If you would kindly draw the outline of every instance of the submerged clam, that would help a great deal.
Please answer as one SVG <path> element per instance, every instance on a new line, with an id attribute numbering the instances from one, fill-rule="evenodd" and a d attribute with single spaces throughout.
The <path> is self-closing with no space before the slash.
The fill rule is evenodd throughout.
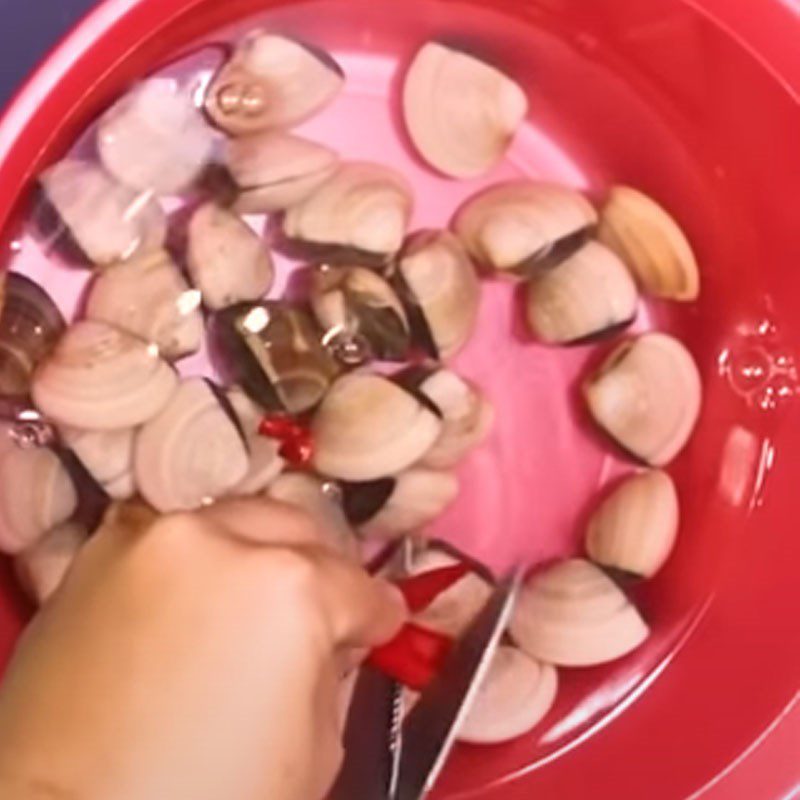
<path id="1" fill-rule="evenodd" d="M 337 363 L 322 345 L 312 319 L 303 310 L 275 302 L 263 301 L 259 303 L 241 303 L 216 312 L 211 323 L 212 340 L 221 362 L 221 369 L 233 383 L 240 385 L 251 398 L 266 410 L 299 413 L 309 410 L 318 404 L 339 370 Z"/>
<path id="2" fill-rule="evenodd" d="M 687 442 L 699 416 L 702 390 L 700 375 L 691 354 L 677 339 L 661 333 L 649 333 L 619 346 L 584 386 L 584 396 L 594 420 L 625 449 L 648 464 L 660 467 L 672 460 Z"/>
<path id="3" fill-rule="evenodd" d="M 203 336 L 203 320 L 199 309 L 200 297 L 196 290 L 191 290 L 167 251 L 157 251 L 151 254 L 129 260 L 110 267 L 97 276 L 87 296 L 85 314 L 87 319 L 107 323 L 156 345 L 161 356 L 168 360 L 176 360 L 200 350 Z"/>
<path id="4" fill-rule="evenodd" d="M 551 343 L 567 343 L 576 342 L 629 324 L 636 315 L 638 293 L 634 282 L 626 266 L 610 249 L 595 241 L 589 241 L 554 269 L 543 271 L 532 277 L 527 287 L 526 314 L 530 329 L 540 340 Z"/>
<path id="5" fill-rule="evenodd" d="M 70 327 L 51 354 L 40 364 L 34 375 L 32 395 L 37 407 L 49 418 L 58 424 L 90 430 L 112 430 L 139 425 L 156 415 L 168 402 L 177 385 L 176 373 L 160 356 L 156 346 L 102 322 L 82 321 Z"/>
<path id="6" fill-rule="evenodd" d="M 590 230 L 597 223 L 597 212 L 583 194 L 569 187 L 530 180 L 517 180 L 498 184 L 472 198 L 457 212 L 453 227 L 475 261 L 500 274 L 520 277 L 537 270 L 558 265 L 583 245 Z"/>
<path id="7" fill-rule="evenodd" d="M 459 484 L 455 474 L 423 468 L 411 468 L 394 476 L 363 483 L 345 483 L 342 487 L 345 513 L 352 524 L 357 525 L 363 535 L 383 538 L 394 538 L 421 529 L 442 514 L 457 499 Z"/>
<path id="8" fill-rule="evenodd" d="M 133 448 L 136 428 L 102 431 L 92 431 L 66 427 L 62 427 L 60 432 L 63 443 L 72 451 L 95 482 L 113 499 L 122 500 L 131 498 L 135 493 L 133 474 Z"/>
<path id="9" fill-rule="evenodd" d="M 142 82 L 111 107 L 100 119 L 97 132 L 97 146 L 100 159 L 108 172 L 124 184 L 140 191 L 151 191 L 160 196 L 178 193 L 190 187 L 210 160 L 214 141 L 213 132 L 196 106 L 190 91 L 169 78 L 152 78 Z"/>
<path id="10" fill-rule="evenodd" d="M 335 267 L 323 265 L 314 270 L 311 294 L 311 304 L 317 320 L 324 333 L 324 342 L 332 346 L 338 357 L 347 363 L 358 363 L 372 357 L 385 360 L 401 359 L 407 354 L 410 346 L 410 327 L 403 306 L 393 288 L 376 271 L 363 267 Z"/>
<path id="11" fill-rule="evenodd" d="M 249 459 L 245 439 L 234 415 L 221 393 L 208 381 L 197 378 L 184 381 L 161 412 L 143 426 L 136 439 L 134 451 L 134 469 L 137 486 L 144 499 L 160 512 L 196 509 L 224 495 L 245 478 L 249 467 Z"/>
<path id="12" fill-rule="evenodd" d="M 678 533 L 679 517 L 678 496 L 673 482 L 669 475 L 659 470 L 651 470 L 626 479 L 595 511 L 589 523 L 586 540 L 586 550 L 592 560 L 601 565 L 645 578 L 653 577 L 666 562 L 674 547 Z"/>
<path id="13" fill-rule="evenodd" d="M 501 159 L 528 109 L 527 97 L 521 87 L 495 67 L 470 55 L 435 42 L 427 42 L 417 53 L 405 78 L 403 97 L 404 118 L 410 136 L 420 155 L 431 165 L 448 176 L 460 178 L 475 177 L 487 171 Z"/>
<path id="14" fill-rule="evenodd" d="M 691 246 L 682 230 L 668 212 L 648 196 L 630 187 L 618 186 L 612 188 L 601 213 L 598 237 L 623 259 L 646 293 L 658 297 L 681 301 L 694 301 L 701 291 L 698 265 Z"/>
<path id="15" fill-rule="evenodd" d="M 166 237 L 166 219 L 163 211 L 150 192 L 139 192 L 116 182 L 99 167 L 83 161 L 67 159 L 46 170 L 40 177 L 45 199 L 56 213 L 69 236 L 89 261 L 102 266 L 112 264 L 162 247 Z"/>
<path id="16" fill-rule="evenodd" d="M 245 38 L 238 46 L 230 59 L 214 78 L 207 91 L 205 108 L 214 123 L 223 130 L 235 136 L 263 131 L 268 129 L 294 126 L 314 114 L 330 102 L 343 86 L 343 73 L 330 56 L 312 50 L 292 39 L 258 30 Z"/>
<path id="17" fill-rule="evenodd" d="M 448 359 L 464 346 L 475 328 L 480 302 L 480 287 L 477 274 L 465 249 L 457 237 L 447 231 L 423 231 L 410 238 L 397 261 L 394 277 L 409 310 L 409 316 L 418 342 L 431 358 Z"/>
<path id="18" fill-rule="evenodd" d="M 334 172 L 340 159 L 335 152 L 323 145 L 295 135 L 280 131 L 269 131 L 261 134 L 232 139 L 228 141 L 225 160 L 228 171 L 239 191 L 234 207 L 240 213 L 269 213 L 284 210 L 304 200 Z"/>
<path id="19" fill-rule="evenodd" d="M 236 214 L 213 203 L 207 203 L 198 208 L 192 216 L 188 230 L 187 265 L 191 279 L 202 295 L 203 302 L 209 309 L 219 309 L 244 301 L 254 301 L 265 295 L 271 287 L 274 279 L 274 268 L 271 255 L 260 237 Z"/>
<path id="20" fill-rule="evenodd" d="M 315 445 L 314 466 L 322 474 L 352 482 L 370 481 L 399 473 L 416 462 L 429 450 L 440 434 L 442 425 L 437 411 L 416 396 L 386 378 L 366 373 L 355 373 L 341 378 L 334 383 L 316 413 L 312 423 L 312 433 Z"/>
<path id="21" fill-rule="evenodd" d="M 413 203 L 411 187 L 400 174 L 384 166 L 367 162 L 345 162 L 305 200 L 289 209 L 285 217 L 283 226 L 286 236 L 310 245 L 355 251 L 367 257 L 382 261 L 400 249 L 408 225 Z"/>
<path id="22" fill-rule="evenodd" d="M 599 567 L 579 558 L 559 562 L 530 578 L 520 594 L 510 627 L 511 636 L 525 652 L 536 659 L 561 666 L 589 666 L 614 660 L 627 654 L 642 644 L 649 634 L 648 628 L 636 609 L 619 588 Z"/>

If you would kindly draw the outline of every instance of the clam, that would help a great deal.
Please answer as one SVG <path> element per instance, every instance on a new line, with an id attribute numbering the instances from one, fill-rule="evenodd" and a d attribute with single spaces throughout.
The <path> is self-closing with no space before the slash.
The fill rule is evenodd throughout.
<path id="1" fill-rule="evenodd" d="M 400 250 L 413 206 L 411 187 L 400 174 L 384 166 L 367 162 L 345 162 L 306 199 L 290 208 L 285 215 L 283 227 L 286 236 L 311 245 L 355 251 L 368 257 L 381 261 Z"/>
<path id="2" fill-rule="evenodd" d="M 143 426 L 136 439 L 134 450 L 134 468 L 137 486 L 144 499 L 160 512 L 197 509 L 225 495 L 246 477 L 249 467 L 249 457 L 244 436 L 232 411 L 220 392 L 207 380 L 197 378 L 184 381 L 161 412 Z"/>
<path id="3" fill-rule="evenodd" d="M 109 173 L 122 183 L 136 190 L 161 195 L 177 194 L 189 188 L 199 176 L 210 160 L 214 143 L 214 134 L 197 108 L 190 91 L 169 78 L 151 78 L 140 83 L 108 110 L 100 119 L 97 131 L 97 147 L 100 160 Z"/>
<path id="4" fill-rule="evenodd" d="M 373 270 L 363 267 L 334 267 L 323 265 L 315 270 L 312 283 L 311 304 L 318 323 L 325 333 L 324 340 L 333 347 L 338 357 L 346 363 L 363 361 L 372 358 L 387 360 L 402 359 L 408 352 L 410 345 L 410 331 L 408 319 L 398 296 L 386 280 Z"/>
<path id="5" fill-rule="evenodd" d="M 334 172 L 339 162 L 338 154 L 323 145 L 282 131 L 269 131 L 265 133 L 228 140 L 225 162 L 228 170 L 239 191 L 234 207 L 240 213 L 269 213 L 284 210 L 304 200 Z"/>
<path id="6" fill-rule="evenodd" d="M 541 340 L 550 343 L 568 343 L 580 341 L 629 324 L 636 315 L 638 296 L 636 286 L 626 266 L 610 249 L 595 241 L 589 241 L 554 269 L 541 272 L 531 278 L 527 288 L 526 315 L 530 330 Z"/>
<path id="7" fill-rule="evenodd" d="M 529 655 L 541 661 L 562 666 L 588 666 L 612 661 L 631 652 L 644 642 L 650 632 L 636 609 L 619 588 L 599 567 L 579 558 L 559 562 L 532 576 L 521 593 L 510 626 L 510 633 L 518 645 Z"/>
<path id="8" fill-rule="evenodd" d="M 678 496 L 672 479 L 662 470 L 650 470 L 627 479 L 597 508 L 589 523 L 586 540 L 586 549 L 590 559 L 603 566 L 646 578 L 654 576 L 666 562 L 675 545 L 679 522 Z"/>
<path id="9" fill-rule="evenodd" d="M 31 547 L 19 554 L 15 560 L 15 568 L 17 576 L 23 588 L 32 600 L 41 606 L 53 595 L 63 582 L 73 562 L 90 535 L 85 527 L 78 523 L 68 522 L 54 528 Z"/>
<path id="10" fill-rule="evenodd" d="M 671 461 L 685 445 L 698 419 L 701 403 L 701 379 L 696 365 L 690 353 L 679 341 L 665 334 L 649 333 L 616 348 L 596 373 L 584 384 L 584 396 L 594 420 L 625 449 L 648 464 L 661 466 Z"/>
<path id="11" fill-rule="evenodd" d="M 455 230 L 471 255 L 477 262 L 502 275 L 517 277 L 559 264 L 583 245 L 590 230 L 597 223 L 597 213 L 589 201 L 578 191 L 569 187 L 530 180 L 516 180 L 498 184 L 472 198 L 458 212 L 454 221 Z"/>
<path id="12" fill-rule="evenodd" d="M 363 482 L 397 474 L 415 463 L 429 450 L 440 434 L 442 425 L 437 412 L 418 397 L 385 378 L 367 373 L 354 373 L 343 377 L 335 382 L 319 407 L 312 422 L 312 433 L 315 444 L 314 466 L 321 473 L 346 481 Z"/>
<path id="13" fill-rule="evenodd" d="M 598 237 L 625 261 L 645 293 L 658 297 L 681 301 L 694 301 L 700 294 L 700 279 L 698 265 L 691 246 L 682 230 L 668 212 L 647 195 L 627 186 L 612 187 L 601 213 Z"/>
<path id="14" fill-rule="evenodd" d="M 527 114 L 528 104 L 526 94 L 519 85 L 495 67 L 473 56 L 435 42 L 427 42 L 417 53 L 406 75 L 403 93 L 403 107 L 406 126 L 416 149 L 426 162 L 446 175 L 457 178 L 471 178 L 487 172 L 503 157 L 517 129 Z"/>
<path id="15" fill-rule="evenodd" d="M 489 670 L 474 698 L 467 714 L 457 733 L 459 741 L 475 744 L 497 744 L 511 740 L 528 733 L 542 720 L 552 707 L 557 696 L 558 682 L 557 670 L 551 665 L 539 662 L 515 647 L 501 644 L 495 655 Z"/>
<path id="16" fill-rule="evenodd" d="M 395 476 L 364 483 L 349 483 L 343 485 L 343 503 L 346 514 L 351 523 L 358 526 L 362 534 L 379 538 L 395 538 L 420 529 L 438 517 L 456 499 L 459 489 L 458 479 L 451 473 L 421 468 L 411 468 Z"/>
<path id="17" fill-rule="evenodd" d="M 188 230 L 187 264 L 190 276 L 195 286 L 199 289 L 206 306 L 211 309 L 220 309 L 240 302 L 257 300 L 266 294 L 272 286 L 274 278 L 274 268 L 271 255 L 261 239 L 238 215 L 213 203 L 203 204 L 193 215 Z"/>
<path id="18" fill-rule="evenodd" d="M 263 301 L 259 303 L 241 303 L 216 312 L 211 323 L 212 340 L 221 362 L 221 369 L 233 383 L 239 384 L 253 400 L 267 410 L 288 412 L 294 414 L 309 410 L 318 404 L 339 370 L 337 363 L 322 345 L 312 319 L 303 310 L 275 302 Z"/>
<path id="19" fill-rule="evenodd" d="M 48 294 L 38 285 L 23 275 L 16 273 L 4 273 L 0 279 L 3 286 L 3 302 L 0 314 L 0 396 L 3 400 L 24 403 L 29 394 L 33 372 L 38 363 L 50 353 L 65 329 L 65 322 L 58 308 Z"/>
<path id="20" fill-rule="evenodd" d="M 101 431 L 85 430 L 63 426 L 60 432 L 63 443 L 72 451 L 95 482 L 111 497 L 117 500 L 129 499 L 136 493 L 133 478 L 133 448 L 136 428 Z"/>
<path id="21" fill-rule="evenodd" d="M 44 172 L 40 178 L 45 199 L 57 214 L 68 235 L 90 262 L 104 266 L 161 248 L 166 238 L 166 216 L 150 192 L 139 192 L 116 182 L 99 167 L 85 162 L 69 159 L 58 163 Z"/>
<path id="22" fill-rule="evenodd" d="M 253 133 L 273 128 L 292 127 L 311 116 L 332 101 L 341 88 L 344 80 L 342 72 L 330 56 L 316 52 L 291 39 L 261 31 L 256 31 L 244 39 L 238 46 L 230 59 L 214 78 L 208 90 L 205 103 L 206 111 L 217 126 L 233 136 Z"/>
<path id="23" fill-rule="evenodd" d="M 191 290 L 167 252 L 156 251 L 150 254 L 125 261 L 104 270 L 99 274 L 92 285 L 86 300 L 85 315 L 87 319 L 107 323 L 156 345 L 161 356 L 168 360 L 177 360 L 199 350 L 203 340 L 203 320 L 199 309 L 200 297 L 196 290 Z"/>
<path id="24" fill-rule="evenodd" d="M 176 388 L 177 380 L 175 372 L 159 355 L 157 347 L 105 323 L 93 321 L 82 321 L 69 328 L 52 353 L 37 367 L 32 386 L 32 395 L 37 408 L 57 424 L 90 430 L 115 430 L 140 425 L 154 416 L 166 405 Z"/>

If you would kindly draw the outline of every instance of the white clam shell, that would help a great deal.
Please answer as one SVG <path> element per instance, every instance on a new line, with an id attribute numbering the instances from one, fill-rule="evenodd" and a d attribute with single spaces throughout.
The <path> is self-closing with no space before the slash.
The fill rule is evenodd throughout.
<path id="1" fill-rule="evenodd" d="M 232 139 L 228 142 L 225 161 L 229 172 L 241 192 L 235 202 L 235 209 L 243 213 L 271 213 L 286 209 L 304 200 L 334 172 L 339 162 L 339 156 L 326 146 L 283 131 L 270 131 L 262 134 Z"/>
<path id="2" fill-rule="evenodd" d="M 454 220 L 454 228 L 472 257 L 479 263 L 502 274 L 511 275 L 534 266 L 537 259 L 546 258 L 560 242 L 585 230 L 597 222 L 597 213 L 591 204 L 579 191 L 565 186 L 530 180 L 516 180 L 498 184 L 472 198 L 458 211 Z"/>
<path id="3" fill-rule="evenodd" d="M 681 301 L 694 301 L 700 294 L 700 278 L 698 265 L 692 248 L 683 231 L 665 209 L 648 196 L 630 187 L 618 186 L 612 188 L 601 213 L 598 237 L 624 260 L 646 293 L 658 297 Z"/>
<path id="4" fill-rule="evenodd" d="M 159 355 L 157 347 L 102 322 L 82 321 L 69 328 L 53 352 L 38 368 L 34 376 L 32 395 L 37 408 L 57 424 L 90 430 L 113 430 L 140 425 L 156 415 L 168 402 L 177 385 L 177 377 L 174 371 Z"/>
<path id="5" fill-rule="evenodd" d="M 598 564 L 648 578 L 654 576 L 666 562 L 675 545 L 679 524 L 679 509 L 678 496 L 673 482 L 667 473 L 659 470 L 651 470 L 626 479 L 599 506 L 589 522 L 586 539 L 586 549 L 590 558 Z"/>
<path id="6" fill-rule="evenodd" d="M 258 300 L 268 292 L 274 281 L 274 268 L 272 258 L 263 241 L 238 215 L 213 203 L 203 204 L 193 215 L 188 230 L 187 265 L 192 282 L 200 291 L 204 304 L 210 309 L 219 309 L 239 302 Z"/>
<path id="7" fill-rule="evenodd" d="M 72 451 L 92 477 L 111 497 L 117 500 L 131 499 L 135 492 L 133 477 L 133 448 L 136 428 L 104 431 L 92 431 L 66 427 L 62 427 L 60 433 L 64 442 Z"/>
<path id="8" fill-rule="evenodd" d="M 417 461 L 429 450 L 441 431 L 441 422 L 435 413 L 407 391 L 385 378 L 367 373 L 355 373 L 341 378 L 335 382 L 322 402 L 312 422 L 312 433 L 315 444 L 314 466 L 321 474 L 353 482 L 367 481 L 399 473 Z"/>
<path id="9" fill-rule="evenodd" d="M 503 157 L 517 129 L 528 112 L 527 96 L 519 85 L 493 66 L 470 55 L 435 42 L 428 42 L 418 51 L 406 75 L 403 93 L 403 107 L 406 126 L 416 148 L 425 161 L 446 175 L 458 178 L 471 178 L 485 173 Z"/>
<path id="10" fill-rule="evenodd" d="M 162 357 L 168 360 L 175 360 L 199 351 L 203 336 L 203 321 L 199 309 L 200 297 L 197 291 L 190 288 L 182 276 L 177 266 L 166 252 L 158 251 L 149 255 L 129 260 L 110 267 L 98 275 L 88 294 L 85 313 L 87 319 L 103 322 L 121 329 L 157 346 Z"/>
<path id="11" fill-rule="evenodd" d="M 510 626 L 511 636 L 525 652 L 536 659 L 561 666 L 588 666 L 612 661 L 634 651 L 647 637 L 650 631 L 636 609 L 612 580 L 598 567 L 585 560 L 571 559 L 559 562 L 532 576 L 521 592 Z"/>
<path id="12" fill-rule="evenodd" d="M 137 85 L 102 116 L 97 129 L 97 144 L 100 160 L 108 171 L 122 183 L 140 191 L 151 191 L 159 195 L 176 194 L 190 187 L 210 160 L 214 143 L 214 133 L 197 108 L 191 93 L 171 78 L 151 78 Z"/>
<path id="13" fill-rule="evenodd" d="M 650 465 L 661 466 L 669 463 L 687 443 L 700 413 L 702 387 L 698 369 L 689 351 L 675 338 L 659 333 L 648 333 L 618 347 L 584 387 L 584 395 L 590 411 L 596 422 L 625 449 Z"/>
<path id="14" fill-rule="evenodd" d="M 531 731 L 545 716 L 552 707 L 557 696 L 558 680 L 557 671 L 552 665 L 539 662 L 515 647 L 503 645 L 498 648 L 490 668 L 474 699 L 469 711 L 458 732 L 459 741 L 475 744 L 498 744 L 521 736 Z"/>
<path id="15" fill-rule="evenodd" d="M 598 242 L 590 241 L 555 268 L 543 271 L 531 278 L 528 286 L 526 306 L 528 325 L 536 337 L 548 343 L 569 343 L 583 339 L 632 321 L 636 314 L 638 295 L 635 283 L 625 265 L 614 252 Z"/>
<path id="16" fill-rule="evenodd" d="M 369 254 L 385 256 L 397 252 L 403 243 L 413 204 L 411 188 L 405 178 L 389 168 L 369 162 L 345 162 L 305 200 L 289 209 L 284 219 L 284 232 L 288 237 L 312 244 L 351 248 Z"/>

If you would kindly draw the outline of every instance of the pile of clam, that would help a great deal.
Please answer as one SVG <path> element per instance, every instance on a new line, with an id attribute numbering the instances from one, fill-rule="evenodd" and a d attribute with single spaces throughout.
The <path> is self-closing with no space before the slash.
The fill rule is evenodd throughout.
<path id="1" fill-rule="evenodd" d="M 408 231 L 414 199 L 406 178 L 382 164 L 342 160 L 331 148 L 292 133 L 292 128 L 335 100 L 346 79 L 332 57 L 282 36 L 256 31 L 242 40 L 199 95 L 197 88 L 160 76 L 143 81 L 101 115 L 93 161 L 70 156 L 41 174 L 42 224 L 68 257 L 90 270 L 82 309 L 69 325 L 45 290 L 19 273 L 6 275 L 0 324 L 0 384 L 7 434 L 0 439 L 0 548 L 16 557 L 22 582 L 39 602 L 51 595 L 109 503 L 137 498 L 160 512 L 195 509 L 230 496 L 265 495 L 306 508 L 331 538 L 331 545 L 356 558 L 363 539 L 418 535 L 458 497 L 457 466 L 490 435 L 494 410 L 481 390 L 448 364 L 475 332 L 482 277 L 503 276 L 524 285 L 526 321 L 538 341 L 562 346 L 620 332 L 635 319 L 641 296 L 692 302 L 699 292 L 698 268 L 687 240 L 666 210 L 634 188 L 614 186 L 597 205 L 575 188 L 527 179 L 495 184 L 457 209 L 450 230 Z M 678 495 L 663 467 L 685 446 L 699 414 L 702 384 L 692 357 L 679 341 L 659 332 L 624 339 L 583 387 L 588 414 L 645 469 L 621 483 L 597 509 L 586 535 L 586 558 L 563 561 L 535 571 L 524 591 L 506 643 L 461 735 L 468 741 L 498 742 L 528 731 L 546 714 L 556 696 L 557 668 L 583 667 L 622 657 L 644 642 L 649 628 L 615 581 L 618 575 L 654 576 L 671 553 L 678 526 Z M 500 161 L 528 111 L 527 96 L 513 80 L 489 64 L 438 43 L 424 44 L 404 77 L 403 110 L 408 134 L 420 157 L 444 176 L 461 179 L 483 175 Z M 417 621 L 449 635 L 462 632 L 491 589 L 488 576 L 474 572 L 446 592 Z M 299 299 L 273 296 L 276 266 L 261 234 L 266 214 L 278 245 L 309 265 L 305 291 Z M 179 368 L 182 359 L 208 347 L 217 380 Z M 440 556 L 433 549 L 415 568 L 434 569 Z"/>

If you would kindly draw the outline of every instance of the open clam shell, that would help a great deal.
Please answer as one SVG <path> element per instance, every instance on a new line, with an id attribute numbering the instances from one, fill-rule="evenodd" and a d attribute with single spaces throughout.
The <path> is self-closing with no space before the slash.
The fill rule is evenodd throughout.
<path id="1" fill-rule="evenodd" d="M 677 339 L 661 333 L 649 333 L 619 346 L 584 386 L 584 396 L 594 420 L 627 451 L 649 464 L 659 466 L 669 463 L 686 444 L 699 416 L 702 390 L 700 375 L 691 354 Z"/>
<path id="2" fill-rule="evenodd" d="M 524 651 L 538 660 L 560 666 L 588 666 L 612 661 L 631 652 L 644 642 L 650 631 L 636 609 L 616 584 L 598 567 L 583 559 L 570 559 L 559 562 L 532 576 L 521 593 L 510 626 L 511 636 Z"/>
<path id="3" fill-rule="evenodd" d="M 384 166 L 373 163 L 353 161 L 344 163 L 305 200 L 289 209 L 284 218 L 283 229 L 287 237 L 312 245 L 356 251 L 379 261 L 397 252 L 402 245 L 411 213 L 413 202 L 411 187 L 400 174 Z"/>
<path id="4" fill-rule="evenodd" d="M 96 483 L 111 497 L 116 500 L 130 499 L 136 492 L 133 477 L 133 450 L 136 428 L 104 431 L 93 431 L 64 427 L 59 431 L 63 442 L 72 451 Z"/>
<path id="5" fill-rule="evenodd" d="M 323 145 L 295 135 L 280 131 L 269 131 L 261 134 L 232 139 L 228 142 L 225 161 L 229 172 L 239 190 L 234 208 L 241 213 L 271 213 L 284 210 L 304 200 L 334 172 L 340 159 L 335 152 Z"/>
<path id="6" fill-rule="evenodd" d="M 355 373 L 341 378 L 335 382 L 319 407 L 312 422 L 312 433 L 315 444 L 314 467 L 323 474 L 351 482 L 363 482 L 397 474 L 418 461 L 433 445 L 441 431 L 441 421 L 436 412 L 417 397 L 386 378 L 366 373 Z"/>
<path id="7" fill-rule="evenodd" d="M 460 178 L 471 178 L 485 173 L 501 159 L 528 109 L 527 97 L 521 87 L 495 67 L 470 55 L 435 42 L 427 42 L 417 53 L 406 75 L 403 93 L 403 107 L 406 126 L 416 149 L 429 164 L 448 176 Z"/>
<path id="8" fill-rule="evenodd" d="M 168 402 L 177 385 L 176 373 L 159 355 L 157 347 L 102 322 L 83 321 L 69 328 L 49 357 L 40 364 L 35 373 L 32 388 L 32 395 L 37 407 L 50 419 L 59 424 L 89 430 L 112 430 L 137 426 L 156 415 Z"/>
<path id="9" fill-rule="evenodd" d="M 233 136 L 253 133 L 269 129 L 294 126 L 311 116 L 332 101 L 343 85 L 343 73 L 330 56 L 313 51 L 293 39 L 257 30 L 242 40 L 229 60 L 216 75 L 208 89 L 205 105 L 206 111 L 217 126 Z"/>
<path id="10" fill-rule="evenodd" d="M 204 379 L 190 379 L 183 382 L 160 413 L 143 426 L 136 439 L 134 453 L 134 467 L 137 486 L 145 500 L 160 512 L 197 509 L 223 496 L 244 479 L 249 469 L 249 457 L 244 437 L 237 421 L 221 401 L 220 394 Z"/>
<path id="11" fill-rule="evenodd" d="M 97 265 L 104 266 L 161 248 L 165 242 L 167 225 L 165 214 L 150 192 L 139 192 L 116 182 L 99 167 L 89 163 L 67 158 L 47 170 L 39 177 L 45 199 L 59 216 L 65 231 L 89 261 Z"/>
<path id="12" fill-rule="evenodd" d="M 478 276 L 466 250 L 457 237 L 447 231 L 423 231 L 409 238 L 397 262 L 395 273 L 401 292 L 409 307 L 412 320 L 418 323 L 415 327 L 419 343 L 430 357 L 437 359 L 449 359 L 465 345 L 475 329 L 481 296 Z"/>
<path id="13" fill-rule="evenodd" d="M 699 296 L 700 288 L 699 268 L 692 248 L 684 233 L 667 211 L 647 195 L 627 186 L 615 186 L 611 190 L 601 213 L 598 237 L 622 258 L 638 281 L 644 292 L 653 296 L 681 301 L 693 301 Z"/>
<path id="14" fill-rule="evenodd" d="M 528 324 L 534 335 L 544 342 L 564 344 L 579 341 L 629 324 L 636 315 L 638 296 L 636 286 L 626 266 L 612 250 L 595 241 L 589 241 L 554 269 L 540 272 L 531 278 L 527 288 L 526 313 Z"/>
<path id="15" fill-rule="evenodd" d="M 408 353 L 411 337 L 409 323 L 401 301 L 390 284 L 376 272 L 364 267 L 335 267 L 323 265 L 315 270 L 312 283 L 311 304 L 318 323 L 324 332 L 324 339 L 346 363 L 357 352 L 360 362 L 371 357 L 386 360 L 402 359 Z"/>
<path id="16" fill-rule="evenodd" d="M 190 222 L 188 232 L 187 265 L 193 284 L 199 289 L 205 305 L 211 309 L 220 309 L 240 302 L 257 300 L 266 294 L 272 286 L 274 278 L 274 268 L 272 258 L 263 241 L 238 215 L 213 203 L 207 203 L 197 209 Z"/>
<path id="17" fill-rule="evenodd" d="M 592 560 L 600 565 L 646 578 L 654 576 L 662 567 L 673 550 L 677 537 L 679 522 L 679 503 L 674 483 L 667 473 L 659 470 L 651 470 L 626 479 L 597 509 L 589 522 L 586 539 L 586 550 Z"/>
<path id="18" fill-rule="evenodd" d="M 198 291 L 190 289 L 176 265 L 165 251 L 156 252 L 111 266 L 98 275 L 92 285 L 86 300 L 85 315 L 87 319 L 107 323 L 156 345 L 161 356 L 168 360 L 177 360 L 200 350 L 203 336 L 203 320 L 199 309 L 200 297 Z"/>
<path id="19" fill-rule="evenodd" d="M 530 180 L 516 180 L 498 184 L 473 197 L 455 215 L 454 228 L 472 257 L 480 264 L 500 274 L 515 277 L 525 276 L 535 270 L 556 266 L 584 244 L 588 233 L 597 221 L 597 213 L 589 201 L 578 191 L 569 187 Z"/>
<path id="20" fill-rule="evenodd" d="M 106 112 L 100 120 L 97 132 L 97 148 L 101 161 L 110 174 L 122 183 L 138 191 L 151 191 L 158 195 L 176 194 L 190 187 L 210 160 L 214 143 L 214 133 L 195 105 L 191 92 L 170 78 L 150 78 L 137 85 Z"/>
<path id="21" fill-rule="evenodd" d="M 258 303 L 241 303 L 214 313 L 210 328 L 213 342 L 221 362 L 220 367 L 230 380 L 243 388 L 250 398 L 267 410 L 288 412 L 294 414 L 306 411 L 317 405 L 341 368 L 320 342 L 320 335 L 308 314 L 302 310 L 276 302 L 263 301 Z"/>

